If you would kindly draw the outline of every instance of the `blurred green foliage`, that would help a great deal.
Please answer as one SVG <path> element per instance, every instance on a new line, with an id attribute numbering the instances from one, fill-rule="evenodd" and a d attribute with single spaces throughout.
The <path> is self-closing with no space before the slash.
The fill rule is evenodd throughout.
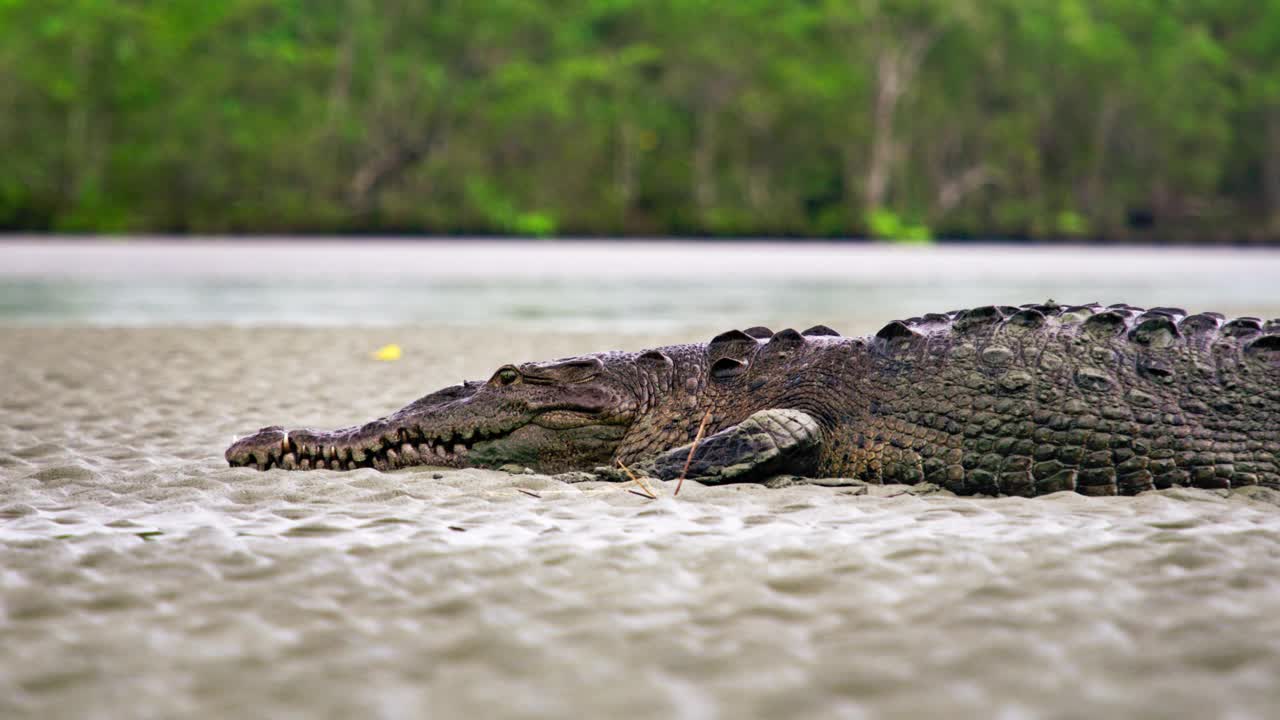
<path id="1" fill-rule="evenodd" d="M 1280 236 L 1280 0 L 490 0 L 486 2 L 383 0 L 0 0 L 0 228 L 70 231 L 343 232 L 863 235 L 922 242 L 937 236 L 1266 240 Z"/>

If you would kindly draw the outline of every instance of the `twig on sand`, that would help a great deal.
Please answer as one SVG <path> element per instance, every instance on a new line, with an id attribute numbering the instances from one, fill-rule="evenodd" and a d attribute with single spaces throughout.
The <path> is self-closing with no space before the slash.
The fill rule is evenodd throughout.
<path id="1" fill-rule="evenodd" d="M 632 489 L 628 489 L 628 492 L 635 495 L 648 499 L 652 500 L 656 499 L 654 496 L 641 492 Z"/>
<path id="2" fill-rule="evenodd" d="M 698 430 L 693 441 L 688 455 L 677 484 L 674 495 L 678 495 L 682 486 L 690 466 L 693 457 L 699 443 L 703 437 L 707 425 L 713 412 L 708 408 L 701 421 Z"/>
<path id="3" fill-rule="evenodd" d="M 645 495 L 650 499 L 657 499 L 657 496 L 649 485 L 641 478 L 635 474 L 619 459 L 617 462 L 618 465 L 637 485 L 643 489 Z"/>
<path id="4" fill-rule="evenodd" d="M 520 492 L 535 498 L 541 499 L 541 495 L 537 493 L 527 489 L 521 488 L 515 488 Z"/>

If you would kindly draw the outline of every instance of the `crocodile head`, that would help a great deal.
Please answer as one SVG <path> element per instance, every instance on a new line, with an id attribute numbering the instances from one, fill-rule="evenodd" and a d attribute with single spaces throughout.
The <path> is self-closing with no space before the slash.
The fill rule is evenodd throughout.
<path id="1" fill-rule="evenodd" d="M 385 470 L 417 465 L 453 467 L 496 467 L 515 463 L 548 473 L 607 464 L 640 410 L 637 376 L 643 365 L 616 353 L 500 367 L 487 381 L 471 381 L 434 392 L 387 416 L 358 427 L 332 431 L 267 427 L 234 443 L 224 454 L 231 466 L 295 469 L 353 469 L 365 466 Z"/>

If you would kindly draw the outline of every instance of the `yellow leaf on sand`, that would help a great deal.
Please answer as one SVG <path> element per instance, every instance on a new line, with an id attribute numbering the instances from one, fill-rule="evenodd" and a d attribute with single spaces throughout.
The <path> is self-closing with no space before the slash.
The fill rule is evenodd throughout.
<path id="1" fill-rule="evenodd" d="M 402 350 L 399 345 L 394 343 L 383 346 L 373 353 L 373 357 L 378 360 L 385 361 L 395 361 L 400 359 L 402 355 Z"/>

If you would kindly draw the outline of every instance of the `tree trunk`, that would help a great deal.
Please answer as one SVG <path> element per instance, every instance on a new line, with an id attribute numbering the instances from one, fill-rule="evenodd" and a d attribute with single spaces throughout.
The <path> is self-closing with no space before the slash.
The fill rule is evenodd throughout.
<path id="1" fill-rule="evenodd" d="M 935 31 L 922 31 L 910 35 L 902 44 L 885 47 L 878 52 L 875 60 L 876 82 L 871 143 L 863 193 L 863 210 L 870 212 L 886 206 L 890 181 L 898 150 L 895 138 L 895 116 L 899 103 L 913 83 L 926 54 L 936 38 Z"/>
<path id="2" fill-rule="evenodd" d="M 954 210 L 967 196 L 988 184 L 991 180 L 991 173 L 985 164 L 979 163 L 956 175 L 944 178 L 940 183 L 935 202 L 935 217 L 942 217 Z"/>
<path id="3" fill-rule="evenodd" d="M 447 134 L 445 119 L 437 117 L 427 122 L 422 134 L 410 140 L 394 139 L 387 142 L 380 151 L 372 154 L 356 171 L 349 182 L 348 189 L 352 205 L 359 211 L 366 212 L 375 206 L 378 194 L 384 186 L 398 178 L 432 153 Z"/>

